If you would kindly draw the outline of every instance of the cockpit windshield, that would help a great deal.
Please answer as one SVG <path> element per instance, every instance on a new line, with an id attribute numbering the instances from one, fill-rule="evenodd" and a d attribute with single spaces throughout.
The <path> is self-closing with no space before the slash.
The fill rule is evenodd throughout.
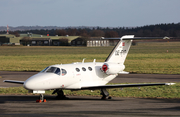
<path id="1" fill-rule="evenodd" d="M 56 67 L 48 67 L 46 68 L 40 72 L 50 73 L 54 73 L 58 75 L 60 75 L 60 69 Z"/>

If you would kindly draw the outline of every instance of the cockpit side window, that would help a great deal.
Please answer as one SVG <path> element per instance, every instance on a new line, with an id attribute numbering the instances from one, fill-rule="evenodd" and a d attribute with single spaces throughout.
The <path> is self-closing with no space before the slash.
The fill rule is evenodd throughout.
<path id="1" fill-rule="evenodd" d="M 61 69 L 62 73 L 62 77 L 63 76 L 67 74 L 67 71 L 64 69 Z"/>
<path id="2" fill-rule="evenodd" d="M 55 72 L 56 74 L 60 75 L 60 69 L 58 67 Z"/>
<path id="3" fill-rule="evenodd" d="M 60 73 L 61 73 L 59 68 L 55 67 L 50 67 L 47 71 L 46 69 L 46 73 L 54 73 L 58 75 L 60 75 Z"/>

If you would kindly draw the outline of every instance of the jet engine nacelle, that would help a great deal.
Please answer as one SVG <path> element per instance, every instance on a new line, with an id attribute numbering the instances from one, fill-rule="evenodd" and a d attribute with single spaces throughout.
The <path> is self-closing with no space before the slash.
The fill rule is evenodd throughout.
<path id="1" fill-rule="evenodd" d="M 108 75 L 112 74 L 116 74 L 124 70 L 125 68 L 125 66 L 121 64 L 113 63 L 104 63 L 102 66 L 101 70 Z"/>

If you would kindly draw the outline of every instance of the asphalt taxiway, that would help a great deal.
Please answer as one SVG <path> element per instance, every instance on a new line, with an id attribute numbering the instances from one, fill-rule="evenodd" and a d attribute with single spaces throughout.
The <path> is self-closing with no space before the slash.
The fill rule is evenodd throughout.
<path id="1" fill-rule="evenodd" d="M 67 117 L 76 116 L 80 117 L 99 116 L 107 117 L 111 116 L 116 117 L 122 116 L 120 117 L 127 117 L 131 116 L 136 117 L 145 117 L 150 116 L 161 117 L 180 117 L 180 99 L 155 99 L 133 98 L 118 98 L 114 97 L 110 100 L 100 100 L 100 97 L 84 96 L 67 96 L 70 98 L 66 100 L 56 100 L 54 95 L 50 96 L 46 96 L 47 102 L 45 103 L 36 103 L 35 101 L 38 97 L 38 95 L 0 95 L 0 116 L 6 117 L 27 116 L 34 116 L 32 117 L 41 116 L 69 116 Z M 169 75 L 147 74 L 131 74 L 127 75 L 119 75 L 118 77 L 111 81 L 111 83 L 127 83 L 125 82 L 134 83 L 140 83 L 147 82 L 145 83 L 154 82 L 180 82 L 180 75 Z M 32 75 L 36 74 L 38 72 L 12 72 L 0 71 L 0 87 L 6 87 L 23 86 L 18 84 L 4 83 L 1 81 L 6 80 L 19 80 L 24 81 Z"/>
<path id="2" fill-rule="evenodd" d="M 46 96 L 46 99 L 49 101 L 45 103 L 35 103 L 34 99 L 37 99 L 37 96 L 24 96 L 16 95 L 18 96 L 12 95 L 4 95 L 6 96 L 1 95 L 0 98 L 0 116 L 6 117 L 10 117 L 31 116 L 35 117 L 38 116 L 52 116 L 77 117 L 75 116 L 82 117 L 92 117 L 90 116 L 97 117 L 95 116 L 102 117 L 127 117 L 131 116 L 136 117 L 148 117 L 146 116 L 154 117 L 152 116 L 159 117 L 179 117 L 180 115 L 180 100 L 178 99 L 152 99 L 130 98 L 114 98 L 110 100 L 102 100 L 98 97 L 75 96 L 69 96 L 69 100 L 55 100 L 54 96 Z"/>

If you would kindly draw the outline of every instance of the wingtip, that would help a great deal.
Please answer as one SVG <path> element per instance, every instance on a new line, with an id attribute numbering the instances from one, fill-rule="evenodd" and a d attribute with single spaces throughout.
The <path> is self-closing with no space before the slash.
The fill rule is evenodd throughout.
<path id="1" fill-rule="evenodd" d="M 177 83 L 175 83 L 165 83 L 165 85 L 173 85 Z"/>

